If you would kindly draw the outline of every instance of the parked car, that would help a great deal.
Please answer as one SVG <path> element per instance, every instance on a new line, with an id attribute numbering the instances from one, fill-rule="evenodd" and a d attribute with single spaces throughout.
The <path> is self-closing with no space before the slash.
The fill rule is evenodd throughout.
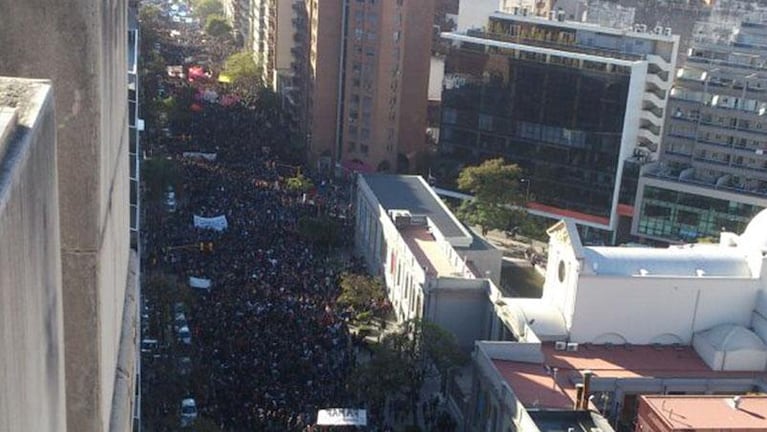
<path id="1" fill-rule="evenodd" d="M 187 345 L 191 345 L 191 333 L 189 327 L 185 325 L 178 330 L 178 339 L 183 343 Z"/>
<path id="2" fill-rule="evenodd" d="M 169 186 L 165 193 L 165 198 L 164 202 L 166 210 L 171 213 L 175 212 L 177 209 L 177 205 L 176 196 L 175 192 L 172 187 Z"/>
<path id="3" fill-rule="evenodd" d="M 198 414 L 195 400 L 192 398 L 187 398 L 182 400 L 181 405 L 181 427 L 187 427 L 193 424 Z"/>
<path id="4" fill-rule="evenodd" d="M 174 316 L 174 329 L 179 332 L 180 328 L 188 326 L 188 323 L 186 317 L 184 313 L 176 313 Z"/>
<path id="5" fill-rule="evenodd" d="M 159 345 L 157 340 L 155 339 L 142 339 L 141 344 L 141 352 L 146 354 L 154 352 L 157 350 Z"/>

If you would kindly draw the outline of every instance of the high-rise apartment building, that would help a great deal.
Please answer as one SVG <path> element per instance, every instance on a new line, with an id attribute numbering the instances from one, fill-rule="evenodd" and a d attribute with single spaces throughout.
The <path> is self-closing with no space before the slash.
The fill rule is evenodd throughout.
<path id="1" fill-rule="evenodd" d="M 62 296 L 61 259 L 58 202 L 58 172 L 56 163 L 54 103 L 50 81 L 5 78 L 0 77 L 0 241 L 4 246 L 0 251 L 0 336 L 4 347 L 0 353 L 0 430 L 52 432 L 66 430 L 64 335 L 62 312 Z"/>
<path id="2" fill-rule="evenodd" d="M 252 5 L 255 0 L 222 0 L 221 3 L 224 11 L 224 15 L 232 27 L 234 35 L 235 41 L 239 44 L 245 45 L 245 42 L 251 40 L 251 36 L 250 12 Z"/>
<path id="3" fill-rule="evenodd" d="M 697 26 L 684 66 L 677 71 L 675 83 L 670 93 L 662 151 L 659 162 L 645 167 L 639 183 L 632 233 L 642 237 L 670 242 L 688 241 L 707 236 L 716 236 L 721 230 L 738 231 L 761 209 L 767 207 L 767 82 L 767 11 L 759 10 L 747 14 L 723 15 L 717 13 Z"/>
<path id="4" fill-rule="evenodd" d="M 567 20 L 554 14 L 547 18 L 497 12 L 491 15 L 486 26 L 461 33 L 448 33 L 443 36 L 454 44 L 446 59 L 442 101 L 440 153 L 461 163 L 474 164 L 499 155 L 523 168 L 530 212 L 554 218 L 571 217 L 582 227 L 595 228 L 585 238 L 596 241 L 613 241 L 622 217 L 630 217 L 640 164 L 653 158 L 659 148 L 665 108 L 673 75 L 679 39 L 666 28 L 646 33 L 642 28 L 621 30 Z M 623 222 L 621 230 L 628 234 L 628 224 Z"/>
<path id="5" fill-rule="evenodd" d="M 57 148 L 53 154 L 57 172 L 58 199 L 40 183 L 55 180 L 44 163 L 17 191 L 36 204 L 18 218 L 0 211 L 0 220 L 18 220 L 23 224 L 38 224 L 33 236 L 19 237 L 23 232 L 0 231 L 0 244 L 9 245 L 18 257 L 11 261 L 0 259 L 0 278 L 12 276 L 9 282 L 0 283 L 4 305 L 25 297 L 25 291 L 45 281 L 53 291 L 57 264 L 28 269 L 37 277 L 31 280 L 16 278 L 21 264 L 34 265 L 44 255 L 56 260 L 49 247 L 58 247 L 63 325 L 65 420 L 58 414 L 53 427 L 33 427 L 7 430 L 65 430 L 82 432 L 131 431 L 136 357 L 136 305 L 138 260 L 130 247 L 130 210 L 128 46 L 128 6 L 125 0 L 76 0 L 57 2 L 46 0 L 0 0 L 0 75 L 50 79 L 53 89 L 54 124 L 43 129 L 49 141 L 43 145 Z M 15 339 L 7 349 L 26 353 L 35 339 L 27 339 L 26 328 L 33 332 L 42 321 L 54 339 L 56 330 L 56 299 L 50 298 L 49 309 L 42 314 L 18 315 L 22 308 L 0 317 L 0 333 Z M 15 370 L 0 363 L 0 410 L 5 410 L 9 400 L 22 400 L 31 407 L 38 402 L 39 393 L 14 392 L 19 386 L 6 386 L 24 378 L 7 374 Z M 40 355 L 55 363 L 60 345 L 50 345 Z M 51 392 L 58 393 L 56 373 L 37 378 L 46 380 Z M 15 320 L 25 323 L 13 334 Z M 39 362 L 38 357 L 14 361 Z M 39 401 L 50 407 L 49 399 Z M 51 219 L 42 218 L 48 212 Z"/>
<path id="6" fill-rule="evenodd" d="M 427 94 L 434 0 L 411 1 L 393 0 L 339 0 L 323 2 L 307 0 L 305 10 L 308 30 L 304 37 L 305 63 L 297 62 L 297 68 L 305 75 L 305 95 L 307 141 L 311 159 L 325 166 L 343 166 L 354 169 L 389 171 L 407 170 L 412 163 L 412 159 L 425 144 Z"/>

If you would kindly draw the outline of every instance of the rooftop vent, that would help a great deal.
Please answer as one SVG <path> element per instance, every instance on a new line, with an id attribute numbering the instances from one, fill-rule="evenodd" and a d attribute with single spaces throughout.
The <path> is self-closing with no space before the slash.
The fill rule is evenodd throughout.
<path id="1" fill-rule="evenodd" d="M 726 401 L 731 408 L 737 410 L 741 409 L 740 408 L 741 398 L 740 396 L 736 396 Z"/>

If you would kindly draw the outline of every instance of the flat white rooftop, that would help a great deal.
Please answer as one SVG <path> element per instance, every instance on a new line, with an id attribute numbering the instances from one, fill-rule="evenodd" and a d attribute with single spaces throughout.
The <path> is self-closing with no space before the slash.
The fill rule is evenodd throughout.
<path id="1" fill-rule="evenodd" d="M 438 277 L 445 276 L 454 276 L 460 270 L 451 263 L 433 236 L 426 227 L 420 226 L 410 226 L 399 229 L 400 233 L 411 251 L 415 256 L 420 266 L 426 268 L 427 274 Z"/>

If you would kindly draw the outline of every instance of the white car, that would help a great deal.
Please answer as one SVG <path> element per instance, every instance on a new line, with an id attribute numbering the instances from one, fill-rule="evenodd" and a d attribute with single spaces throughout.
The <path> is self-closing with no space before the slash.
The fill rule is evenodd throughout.
<path id="1" fill-rule="evenodd" d="M 197 417 L 198 414 L 195 400 L 192 398 L 182 399 L 181 406 L 181 426 L 186 427 L 191 425 Z"/>
<path id="2" fill-rule="evenodd" d="M 165 194 L 165 200 L 164 204 L 168 212 L 172 213 L 177 210 L 177 204 L 176 195 L 172 188 L 173 187 L 169 187 Z"/>
<path id="3" fill-rule="evenodd" d="M 174 327 L 176 331 L 178 331 L 183 327 L 188 326 L 188 323 L 185 314 L 182 312 L 177 312 L 174 316 Z"/>
<path id="4" fill-rule="evenodd" d="M 178 337 L 181 342 L 187 345 L 191 345 L 191 333 L 189 327 L 185 325 L 178 330 Z"/>

